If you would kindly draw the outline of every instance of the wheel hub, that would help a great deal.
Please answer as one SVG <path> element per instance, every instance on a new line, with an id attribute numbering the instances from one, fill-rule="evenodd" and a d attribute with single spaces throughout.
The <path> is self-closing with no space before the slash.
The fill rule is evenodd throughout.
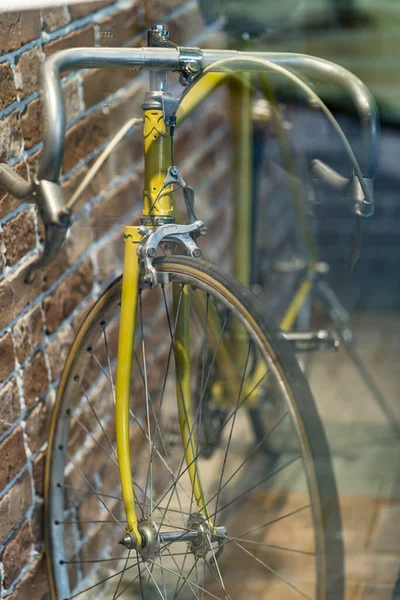
<path id="1" fill-rule="evenodd" d="M 187 542 L 192 553 L 197 557 L 202 557 L 205 559 L 210 556 L 215 560 L 221 554 L 223 547 L 223 540 L 226 535 L 226 527 L 217 527 L 212 530 L 208 522 L 201 513 L 192 513 L 189 517 L 187 523 L 187 532 L 180 529 L 176 531 L 162 532 L 158 532 L 156 525 L 152 522 L 150 518 L 144 518 L 138 522 L 138 528 L 142 541 L 140 548 L 137 547 L 137 538 L 132 534 L 127 534 L 119 543 L 130 549 L 136 549 L 143 560 L 153 560 L 161 551 L 160 542 L 170 545 L 174 542 Z"/>

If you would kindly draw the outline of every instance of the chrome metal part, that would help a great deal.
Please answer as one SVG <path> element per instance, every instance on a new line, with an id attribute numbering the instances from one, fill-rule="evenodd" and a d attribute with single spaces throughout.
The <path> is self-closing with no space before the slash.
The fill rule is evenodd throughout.
<path id="1" fill-rule="evenodd" d="M 44 116 L 44 125 L 43 148 L 39 163 L 38 178 L 56 182 L 59 177 L 64 152 L 65 116 L 63 99 L 60 78 L 62 72 L 69 68 L 122 67 L 140 70 L 145 67 L 151 70 L 172 71 L 179 70 L 179 53 L 177 48 L 157 48 L 148 47 L 144 48 L 76 48 L 64 50 L 49 57 L 42 65 L 40 75 L 41 94 Z"/>
<path id="2" fill-rule="evenodd" d="M 358 78 L 342 67 L 321 59 L 301 54 L 257 52 L 244 53 L 222 50 L 201 50 L 197 48 L 155 47 L 140 48 L 77 48 L 64 50 L 49 57 L 43 64 L 41 70 L 41 87 L 44 117 L 44 140 L 43 149 L 39 164 L 38 178 L 56 181 L 59 176 L 64 150 L 65 119 L 60 77 L 61 73 L 67 69 L 102 67 L 121 67 L 167 71 L 187 71 L 190 78 L 200 65 L 200 71 L 218 61 L 227 58 L 238 58 L 237 66 L 240 66 L 240 57 L 244 58 L 242 65 L 244 70 L 265 68 L 258 64 L 249 65 L 248 58 L 261 58 L 290 69 L 321 78 L 346 90 L 353 99 L 359 114 L 362 125 L 362 151 L 360 157 L 361 167 L 366 178 L 374 178 L 378 161 L 379 121 L 375 103 L 368 89 Z"/>
<path id="3" fill-rule="evenodd" d="M 143 560 L 150 560 L 156 557 L 160 551 L 160 537 L 158 533 L 156 525 L 152 522 L 150 518 L 143 518 L 138 523 L 138 528 L 143 542 L 139 548 L 137 544 L 137 539 L 135 535 L 127 533 L 118 543 L 131 550 L 133 549 L 137 550 Z"/>
<path id="4" fill-rule="evenodd" d="M 172 42 L 170 42 L 170 38 L 169 31 L 165 28 L 163 24 L 156 24 L 149 29 L 147 33 L 148 47 L 169 47 Z"/>
<path id="5" fill-rule="evenodd" d="M 299 256 L 294 256 L 287 260 L 283 260 L 274 262 L 272 267 L 274 272 L 283 273 L 296 273 L 304 271 L 307 267 L 307 261 L 303 258 Z"/>
<path id="6" fill-rule="evenodd" d="M 187 523 L 187 528 L 196 535 L 186 538 L 189 543 L 190 551 L 197 557 L 207 558 L 211 554 L 214 560 L 221 554 L 223 547 L 223 540 L 226 535 L 227 531 L 225 527 L 217 527 L 212 531 L 209 524 L 205 518 L 201 513 L 192 513 L 189 517 Z M 218 542 L 218 547 L 215 552 L 212 546 L 212 542 Z"/>
<path id="7" fill-rule="evenodd" d="M 179 47 L 179 69 L 181 72 L 181 83 L 185 85 L 192 82 L 202 71 L 203 57 L 203 51 L 199 48 Z"/>
<path id="8" fill-rule="evenodd" d="M 137 544 L 137 540 L 135 536 L 128 533 L 118 542 L 129 550 L 137 549 L 143 560 L 150 560 L 155 558 L 159 554 L 161 543 L 170 545 L 175 542 L 185 542 L 189 543 L 191 552 L 196 556 L 206 558 L 211 553 L 216 559 L 221 553 L 222 543 L 227 531 L 225 527 L 218 527 L 211 531 L 209 524 L 203 516 L 199 513 L 193 513 L 188 518 L 186 531 L 181 529 L 174 531 L 162 532 L 158 533 L 156 525 L 152 522 L 150 518 L 144 518 L 138 522 L 138 529 L 142 538 L 142 544 L 138 549 Z M 219 545 L 215 552 L 211 544 L 217 542 Z"/>
<path id="9" fill-rule="evenodd" d="M 308 331 L 283 332 L 284 338 L 292 344 L 296 352 L 300 352 L 318 350 L 323 348 L 332 350 L 336 350 L 339 348 L 340 342 L 338 337 L 333 330 L 329 330 L 321 329 L 322 330 Z"/>
<path id="10" fill-rule="evenodd" d="M 4 188 L 16 198 L 20 199 L 24 199 L 28 197 L 32 192 L 33 186 L 14 171 L 6 164 L 0 164 L 0 187 Z"/>
<path id="11" fill-rule="evenodd" d="M 164 121 L 167 126 L 174 127 L 176 123 L 176 117 L 174 116 L 176 107 L 178 101 L 169 94 L 162 94 L 161 101 Z"/>
<path id="12" fill-rule="evenodd" d="M 172 216 L 158 216 L 146 215 L 148 216 L 141 217 L 140 221 L 142 225 L 147 226 L 160 226 L 162 225 L 175 223 L 175 218 Z"/>
<path id="13" fill-rule="evenodd" d="M 29 267 L 25 275 L 25 283 L 32 283 L 34 279 L 34 273 L 45 266 L 54 259 L 65 240 L 66 235 L 71 222 L 71 211 L 67 209 L 61 185 L 57 182 L 42 180 L 33 185 L 31 193 L 33 201 L 37 204 L 39 212 L 45 227 L 45 240 L 42 254 Z"/>
<path id="14" fill-rule="evenodd" d="M 310 167 L 310 174 L 313 182 L 313 186 L 320 185 L 321 187 L 344 197 L 353 203 L 353 209 L 356 214 L 362 217 L 368 217 L 373 215 L 374 211 L 374 202 L 367 200 L 363 191 L 359 180 L 353 172 L 351 178 L 346 178 L 337 172 L 320 160 L 312 160 Z M 372 199 L 374 190 L 373 179 L 364 177 L 364 182 Z"/>
<path id="15" fill-rule="evenodd" d="M 241 58 L 247 59 L 255 58 L 267 60 L 288 69 L 335 85 L 342 89 L 352 98 L 360 119 L 361 129 L 361 149 L 359 157 L 360 165 L 365 177 L 373 179 L 378 168 L 379 150 L 379 137 L 380 127 L 378 111 L 373 96 L 365 84 L 355 75 L 343 67 L 329 61 L 320 58 L 307 55 L 294 53 L 242 52 L 231 50 L 208 50 L 202 50 L 203 58 L 203 70 L 218 61 L 237 57 L 237 66 L 242 66 L 243 70 L 260 70 L 264 68 L 260 64 L 245 62 L 240 63 Z"/>
<path id="16" fill-rule="evenodd" d="M 138 526 L 140 534 L 142 538 L 142 544 L 138 551 L 143 560 L 151 560 L 155 558 L 159 553 L 160 549 L 160 538 L 157 534 L 157 528 L 155 524 L 149 518 L 140 520 Z"/>
<path id="17" fill-rule="evenodd" d="M 348 347 L 352 346 L 354 342 L 354 338 L 350 323 L 350 316 L 347 310 L 346 310 L 336 294 L 324 279 L 317 279 L 315 289 L 320 299 L 324 305 L 335 328 L 338 332 L 340 337 L 344 344 Z"/>
<path id="18" fill-rule="evenodd" d="M 182 187 L 186 187 L 186 184 L 181 175 L 178 167 L 176 166 L 172 166 L 168 168 L 166 177 L 165 178 L 163 186 L 165 187 L 172 184 L 178 184 Z"/>
<path id="19" fill-rule="evenodd" d="M 202 254 L 200 249 L 195 242 L 192 236 L 198 235 L 204 226 L 203 221 L 196 221 L 192 224 L 186 225 L 169 224 L 163 225 L 153 231 L 142 225 L 139 229 L 139 233 L 144 236 L 139 245 L 137 252 L 144 262 L 144 270 L 143 283 L 155 288 L 158 284 L 158 272 L 153 268 L 152 262 L 156 255 L 160 243 L 173 241 L 179 243 L 189 255 L 195 258 L 200 258 Z"/>
<path id="20" fill-rule="evenodd" d="M 47 58 L 41 66 L 40 81 L 44 123 L 43 147 L 38 167 L 37 180 L 43 188 L 56 186 L 59 179 L 64 152 L 65 116 L 60 76 L 66 69 L 76 69 L 110 67 L 123 67 L 139 70 L 144 68 L 161 73 L 153 81 L 155 91 L 148 96 L 147 101 L 161 106 L 166 120 L 172 129 L 175 124 L 176 102 L 166 92 L 166 71 L 181 71 L 187 82 L 193 80 L 207 67 L 224 59 L 235 59 L 234 68 L 265 70 L 265 65 L 248 62 L 252 59 L 262 59 L 288 69 L 321 79 L 340 87 L 351 96 L 360 117 L 361 127 L 361 149 L 358 157 L 363 175 L 360 179 L 353 176 L 348 179 L 323 169 L 325 174 L 313 164 L 314 175 L 332 185 L 344 189 L 354 201 L 356 215 L 369 216 L 373 211 L 373 202 L 365 198 L 372 198 L 372 182 L 378 166 L 379 132 L 379 118 L 374 100 L 368 89 L 360 79 L 342 67 L 320 58 L 294 53 L 243 52 L 223 50 L 202 50 L 198 48 L 177 47 L 167 39 L 168 33 L 161 25 L 152 32 L 169 47 L 115 48 L 73 48 L 61 51 Z M 35 201 L 36 185 L 25 182 L 6 165 L 0 165 L 0 185 L 19 198 L 28 198 L 31 193 Z M 45 249 L 45 256 L 35 264 L 35 268 L 46 265 L 55 254 L 53 250 L 60 247 L 65 235 L 61 230 L 69 225 L 67 215 L 62 222 L 52 222 L 48 225 L 50 250 Z M 185 193 L 185 199 L 189 207 L 191 195 Z M 57 187 L 52 188 L 58 199 L 59 191 Z M 48 211 L 46 204 L 43 210 Z"/>
<path id="21" fill-rule="evenodd" d="M 195 193 L 193 188 L 187 185 L 185 181 L 182 177 L 179 170 L 177 166 L 172 166 L 168 168 L 167 173 L 163 186 L 164 188 L 170 185 L 177 185 L 182 188 L 183 193 L 186 206 L 188 214 L 189 223 L 192 224 L 197 220 L 194 211 Z M 202 231 L 205 233 L 205 230 Z"/>

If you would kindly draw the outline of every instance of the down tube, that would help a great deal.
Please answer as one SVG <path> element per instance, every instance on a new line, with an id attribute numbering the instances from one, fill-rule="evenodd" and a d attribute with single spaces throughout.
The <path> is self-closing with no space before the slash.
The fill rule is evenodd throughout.
<path id="1" fill-rule="evenodd" d="M 131 380 L 138 295 L 140 270 L 137 252 L 137 246 L 141 239 L 137 227 L 129 226 L 125 230 L 125 245 L 119 334 L 118 343 L 118 355 L 116 381 L 116 437 L 121 486 L 127 521 L 126 530 L 136 537 L 137 547 L 141 546 L 141 538 L 138 528 L 132 477 L 130 453 L 129 414 Z"/>

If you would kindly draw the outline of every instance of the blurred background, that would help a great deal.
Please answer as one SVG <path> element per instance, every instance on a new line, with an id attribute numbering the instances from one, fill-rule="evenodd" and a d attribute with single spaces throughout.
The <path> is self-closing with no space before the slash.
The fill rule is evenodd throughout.
<path id="1" fill-rule="evenodd" d="M 328 280 L 351 316 L 351 327 L 355 341 L 353 349 L 347 350 L 343 347 L 336 353 L 315 353 L 308 356 L 306 367 L 317 403 L 324 421 L 333 453 L 341 500 L 346 556 L 347 595 L 349 599 L 388 599 L 400 597 L 398 578 L 400 552 L 398 519 L 400 514 L 399 493 L 399 329 L 399 255 L 400 245 L 398 148 L 399 144 L 399 54 L 398 39 L 400 7 L 396 1 L 340 0 L 261 2 L 209 2 L 203 0 L 200 7 L 209 23 L 218 16 L 224 20 L 223 28 L 230 46 L 252 49 L 310 54 L 338 63 L 359 76 L 373 92 L 381 115 L 381 151 L 375 189 L 375 214 L 357 232 L 357 223 L 342 198 L 318 189 L 318 194 L 303 189 L 303 204 L 316 239 L 320 259 L 327 262 L 330 268 Z M 338 140 L 322 114 L 280 81 L 277 85 L 277 102 L 291 150 L 292 162 L 302 183 L 307 180 L 309 160 L 318 156 L 348 177 L 351 168 Z M 277 176 L 272 164 L 285 168 L 280 145 L 272 126 L 265 124 L 260 144 L 255 146 L 255 154 L 263 147 L 264 172 L 258 180 L 256 195 L 264 213 L 290 196 L 289 185 Z M 348 99 L 336 89 L 319 84 L 316 89 L 334 113 L 352 143 L 356 145 L 360 132 L 360 124 Z M 271 306 L 276 298 L 276 313 L 285 294 L 284 276 L 273 275 L 276 254 L 301 254 L 301 247 L 283 250 L 282 237 L 270 251 L 269 274 L 265 276 Z M 314 302 L 311 323 L 324 323 L 324 311 Z"/>

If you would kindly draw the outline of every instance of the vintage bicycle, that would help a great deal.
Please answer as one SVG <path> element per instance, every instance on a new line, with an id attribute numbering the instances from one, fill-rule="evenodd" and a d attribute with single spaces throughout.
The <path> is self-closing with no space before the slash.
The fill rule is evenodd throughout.
<path id="1" fill-rule="evenodd" d="M 41 87 L 45 123 L 43 149 L 35 182 L 28 183 L 5 165 L 0 166 L 0 183 L 17 197 L 36 202 L 47 231 L 43 253 L 27 276 L 27 282 L 58 253 L 70 224 L 71 212 L 82 186 L 66 204 L 59 179 L 64 147 L 65 122 L 59 74 L 68 69 L 113 66 L 150 70 L 150 84 L 143 103 L 143 118 L 132 119 L 106 151 L 106 155 L 130 127 L 143 124 L 144 156 L 143 214 L 140 225 L 126 227 L 123 275 L 107 288 L 84 320 L 72 346 L 60 380 L 50 430 L 45 480 L 45 511 L 47 558 L 51 596 L 55 600 L 78 598 L 187 598 L 298 597 L 337 600 L 344 597 L 343 545 L 339 504 L 328 443 L 309 387 L 291 346 L 325 337 L 302 332 L 284 333 L 265 316 L 265 308 L 243 284 L 203 259 L 197 242 L 205 226 L 195 215 L 194 193 L 173 161 L 174 132 L 187 115 L 220 83 L 231 78 L 237 86 L 237 72 L 245 73 L 241 79 L 238 106 L 247 105 L 250 77 L 275 71 L 292 81 L 323 110 L 341 139 L 355 171 L 349 181 L 318 160 L 311 165 L 313 176 L 325 185 L 346 191 L 360 217 L 373 213 L 373 181 L 377 115 L 373 99 L 358 78 L 336 65 L 308 56 L 175 47 L 162 25 L 149 31 L 149 48 L 79 48 L 62 51 L 48 58 L 42 66 Z M 323 76 L 350 91 L 363 117 L 363 139 L 368 159 L 361 167 L 336 120 L 315 93 L 296 72 Z M 236 147 L 237 199 L 244 204 L 249 177 L 245 119 L 239 121 L 244 129 Z M 307 277 L 289 308 L 283 328 L 291 328 L 313 278 Z M 168 93 L 168 72 L 178 72 L 186 86 L 178 99 Z M 182 190 L 189 222 L 183 223 L 173 197 Z M 280 450 L 272 458 L 259 451 L 275 438 Z M 273 396 L 274 414 L 265 419 L 264 408 Z M 239 267 L 245 277 L 249 254 Z M 104 156 L 92 169 L 99 169 Z"/>

